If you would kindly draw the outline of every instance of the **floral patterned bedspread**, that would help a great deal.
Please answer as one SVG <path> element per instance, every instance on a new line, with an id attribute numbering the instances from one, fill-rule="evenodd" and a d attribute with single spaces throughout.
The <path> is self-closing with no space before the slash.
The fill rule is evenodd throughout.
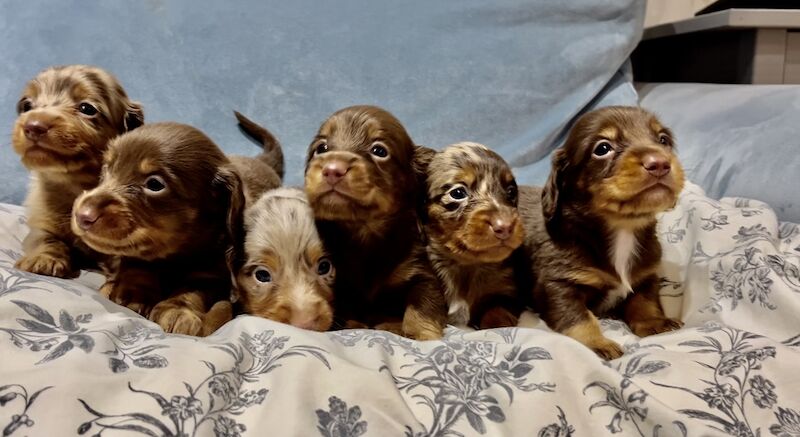
<path id="1" fill-rule="evenodd" d="M 0 205 L 0 427 L 5 435 L 24 435 L 273 436 L 593 436 L 610 435 L 667 436 L 726 435 L 749 436 L 800 436 L 800 226 L 778 222 L 773 211 L 762 202 L 740 199 L 709 200 L 697 186 L 688 185 L 677 208 L 661 217 L 660 234 L 666 252 L 662 293 L 667 314 L 680 316 L 687 324 L 681 331 L 638 339 L 619 321 L 603 320 L 605 333 L 625 346 L 626 355 L 608 364 L 574 341 L 546 330 L 532 315 L 525 323 L 531 327 L 472 332 L 450 327 L 443 342 L 413 342 L 388 333 L 365 330 L 314 333 L 251 317 L 239 317 L 205 340 L 164 334 L 157 326 L 98 296 L 99 276 L 90 273 L 69 281 L 32 275 L 13 269 L 27 227 L 21 207 Z"/>

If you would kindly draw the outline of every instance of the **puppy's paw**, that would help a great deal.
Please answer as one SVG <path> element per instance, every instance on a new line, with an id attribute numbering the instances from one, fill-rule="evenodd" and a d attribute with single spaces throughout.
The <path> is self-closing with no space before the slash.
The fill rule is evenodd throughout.
<path id="1" fill-rule="evenodd" d="M 586 345 L 594 351 L 597 355 L 606 360 L 612 360 L 621 357 L 624 353 L 623 348 L 617 343 L 604 337 L 596 339 L 589 344 Z"/>
<path id="2" fill-rule="evenodd" d="M 639 321 L 633 321 L 630 323 L 630 327 L 634 334 L 640 337 L 644 337 L 671 331 L 679 329 L 683 326 L 683 322 L 675 319 L 667 318 L 655 318 Z"/>
<path id="3" fill-rule="evenodd" d="M 362 322 L 355 320 L 348 320 L 344 322 L 343 330 L 344 329 L 369 329 L 368 325 Z"/>
<path id="4" fill-rule="evenodd" d="M 126 307 L 144 317 L 148 317 L 151 309 L 152 309 L 152 304 L 147 303 L 140 299 L 136 299 L 137 293 L 121 289 L 118 283 L 109 281 L 100 287 L 100 293 L 105 296 L 111 301 L 118 305 Z"/>
<path id="5" fill-rule="evenodd" d="M 439 340 L 443 337 L 443 329 L 434 329 L 430 330 L 421 330 L 414 333 L 407 333 L 406 336 L 412 339 L 420 341 Z"/>
<path id="6" fill-rule="evenodd" d="M 440 340 L 443 336 L 444 327 L 432 322 L 411 326 L 406 323 L 403 323 L 400 335 L 402 335 L 408 338 L 420 341 L 436 340 Z"/>
<path id="7" fill-rule="evenodd" d="M 378 330 L 387 331 L 399 335 L 403 336 L 404 335 L 401 322 L 385 322 L 379 324 L 374 327 L 374 329 Z"/>
<path id="8" fill-rule="evenodd" d="M 227 322 L 233 319 L 233 307 L 231 301 L 219 301 L 213 305 L 211 309 L 205 315 L 203 318 L 203 336 L 210 335 Z"/>
<path id="9" fill-rule="evenodd" d="M 24 256 L 15 263 L 15 268 L 37 274 L 63 278 L 71 278 L 76 277 L 78 272 L 73 271 L 69 257 L 56 256 L 46 253 L 38 253 Z"/>
<path id="10" fill-rule="evenodd" d="M 505 327 L 512 327 L 517 326 L 519 318 L 506 309 L 501 307 L 495 307 L 488 310 L 482 317 L 479 325 L 480 329 L 489 329 Z"/>
<path id="11" fill-rule="evenodd" d="M 197 336 L 203 334 L 203 320 L 202 315 L 188 308 L 176 305 L 166 302 L 161 302 L 155 306 L 150 314 L 149 319 L 160 325 L 165 332 L 171 333 Z"/>
<path id="12" fill-rule="evenodd" d="M 101 295 L 106 298 L 110 299 L 110 297 L 115 287 L 116 283 L 112 281 L 106 281 L 98 290 Z"/>

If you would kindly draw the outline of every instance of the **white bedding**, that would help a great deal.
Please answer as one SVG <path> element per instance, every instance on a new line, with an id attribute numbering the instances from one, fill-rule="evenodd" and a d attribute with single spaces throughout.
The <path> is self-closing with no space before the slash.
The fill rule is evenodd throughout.
<path id="1" fill-rule="evenodd" d="M 157 326 L 99 296 L 95 289 L 102 279 L 91 273 L 71 281 L 33 275 L 12 269 L 27 229 L 21 207 L 0 205 L 0 427 L 5 435 L 135 435 L 408 436 L 506 435 L 511 436 L 689 435 L 800 436 L 800 226 L 778 222 L 767 204 L 741 199 L 708 200 L 697 186 L 688 185 L 677 208 L 661 217 L 660 236 L 666 253 L 662 294 L 668 315 L 680 317 L 687 324 L 681 331 L 638 339 L 620 321 L 602 321 L 606 334 L 625 346 L 626 355 L 607 364 L 577 342 L 541 327 L 469 332 L 449 327 L 445 341 L 415 342 L 388 333 L 363 330 L 315 333 L 252 317 L 240 317 L 205 339 L 165 335 Z"/>

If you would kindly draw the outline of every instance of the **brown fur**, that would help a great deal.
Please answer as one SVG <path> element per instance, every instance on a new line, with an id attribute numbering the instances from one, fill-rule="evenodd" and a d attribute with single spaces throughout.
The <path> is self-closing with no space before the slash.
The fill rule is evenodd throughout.
<path id="1" fill-rule="evenodd" d="M 113 301 L 131 308 L 157 322 L 168 332 L 202 336 L 221 323 L 218 312 L 212 317 L 205 317 L 215 303 L 228 300 L 231 292 L 231 278 L 227 256 L 241 231 L 242 212 L 245 204 L 244 188 L 240 178 L 228 159 L 212 141 L 196 128 L 175 123 L 157 123 L 145 126 L 112 141 L 107 154 L 100 184 L 96 188 L 81 195 L 75 202 L 72 220 L 72 230 L 96 251 L 118 257 L 103 290 Z"/>
<path id="2" fill-rule="evenodd" d="M 543 190 L 527 187 L 520 189 L 520 203 L 527 234 L 526 246 L 532 257 L 536 283 L 533 292 L 533 304 L 550 327 L 583 343 L 605 358 L 612 359 L 622 355 L 622 348 L 601 335 L 595 315 L 620 317 L 629 324 L 636 335 L 645 336 L 678 328 L 682 324 L 665 316 L 659 302 L 659 282 L 656 273 L 661 261 L 661 248 L 656 236 L 656 214 L 674 206 L 684 183 L 683 172 L 674 150 L 672 135 L 650 112 L 634 107 L 610 107 L 591 112 L 580 118 L 572 129 L 564 146 L 554 154 L 551 174 Z M 615 265 L 614 240 L 627 233 L 633 237 L 635 250 L 627 261 L 630 290 L 617 294 L 616 290 L 625 288 L 625 281 Z M 651 175 L 644 166 L 654 158 L 670 164 L 669 172 L 659 177 Z M 606 141 L 614 150 L 601 156 L 595 153 Z"/>
<path id="3" fill-rule="evenodd" d="M 427 196 L 425 220 L 425 231 L 428 241 L 427 252 L 443 288 L 450 308 L 450 324 L 465 324 L 482 329 L 516 325 L 523 306 L 518 298 L 519 279 L 515 265 L 523 261 L 524 256 L 519 248 L 524 238 L 524 231 L 517 209 L 517 186 L 511 170 L 501 157 L 484 146 L 474 143 L 459 143 L 450 146 L 433 156 L 427 168 Z"/>
<path id="4" fill-rule="evenodd" d="M 50 67 L 43 71 L 26 85 L 17 107 L 19 115 L 14 125 L 12 137 L 13 148 L 20 155 L 22 162 L 32 173 L 33 177 L 26 202 L 30 232 L 23 242 L 24 255 L 16 264 L 17 268 L 35 273 L 61 277 L 77 276 L 81 267 L 92 268 L 101 257 L 76 238 L 70 228 L 70 216 L 73 202 L 82 191 L 93 188 L 98 183 L 103 154 L 109 140 L 124 132 L 134 129 L 143 123 L 143 113 L 140 105 L 130 100 L 121 86 L 113 76 L 99 68 L 81 65 Z M 81 106 L 87 113 L 81 113 Z"/>
<path id="5" fill-rule="evenodd" d="M 310 146 L 305 175 L 305 190 L 317 221 L 319 232 L 337 270 L 334 307 L 340 326 L 377 325 L 402 321 L 402 334 L 422 340 L 441 337 L 446 321 L 446 305 L 427 258 L 419 228 L 417 210 L 422 192 L 422 175 L 415 173 L 417 148 L 399 121 L 385 110 L 369 106 L 354 106 L 336 112 L 323 123 Z M 342 177 L 332 185 L 324 175 L 333 168 Z M 380 157 L 382 151 L 386 151 L 388 156 Z"/>

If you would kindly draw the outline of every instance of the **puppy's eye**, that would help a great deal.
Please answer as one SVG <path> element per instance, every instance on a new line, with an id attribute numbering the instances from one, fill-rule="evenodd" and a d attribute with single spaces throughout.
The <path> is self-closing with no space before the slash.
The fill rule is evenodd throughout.
<path id="1" fill-rule="evenodd" d="M 272 282 L 271 274 L 265 267 L 259 267 L 254 270 L 253 275 L 256 281 L 263 283 L 268 283 Z"/>
<path id="2" fill-rule="evenodd" d="M 80 104 L 78 108 L 79 112 L 88 116 L 92 116 L 97 114 L 98 110 L 92 105 L 88 103 L 84 102 Z"/>
<path id="3" fill-rule="evenodd" d="M 27 112 L 33 109 L 33 105 L 31 101 L 26 98 L 21 100 L 18 104 L 17 108 L 17 112 L 20 114 Z"/>
<path id="4" fill-rule="evenodd" d="M 329 147 L 327 143 L 326 142 L 322 142 L 315 147 L 315 154 L 321 154 L 325 153 L 329 151 Z"/>
<path id="5" fill-rule="evenodd" d="M 145 191 L 151 194 L 155 194 L 160 192 L 164 190 L 166 186 L 164 179 L 160 176 L 156 175 L 150 175 L 146 180 L 144 186 Z"/>
<path id="6" fill-rule="evenodd" d="M 613 147 L 610 142 L 604 140 L 600 140 L 595 146 L 593 153 L 594 156 L 601 157 L 609 156 L 610 153 L 614 152 Z"/>
<path id="7" fill-rule="evenodd" d="M 387 148 L 383 145 L 380 143 L 373 143 L 373 144 L 370 150 L 370 153 L 375 156 L 379 158 L 384 158 L 388 157 L 389 153 Z"/>
<path id="8" fill-rule="evenodd" d="M 448 193 L 451 198 L 457 200 L 462 200 L 467 198 L 468 194 L 465 188 L 463 187 L 458 187 L 453 189 Z"/>
<path id="9" fill-rule="evenodd" d="M 661 143 L 663 145 L 671 145 L 671 143 L 670 139 L 668 135 L 662 133 L 662 134 L 659 135 L 659 143 Z"/>
<path id="10" fill-rule="evenodd" d="M 329 274 L 332 270 L 333 266 L 329 259 L 325 258 L 321 258 L 318 262 L 317 267 L 317 272 L 320 276 L 324 276 Z"/>
<path id="11" fill-rule="evenodd" d="M 507 199 L 512 202 L 516 200 L 518 192 L 517 186 L 515 185 L 510 185 L 506 190 Z"/>

